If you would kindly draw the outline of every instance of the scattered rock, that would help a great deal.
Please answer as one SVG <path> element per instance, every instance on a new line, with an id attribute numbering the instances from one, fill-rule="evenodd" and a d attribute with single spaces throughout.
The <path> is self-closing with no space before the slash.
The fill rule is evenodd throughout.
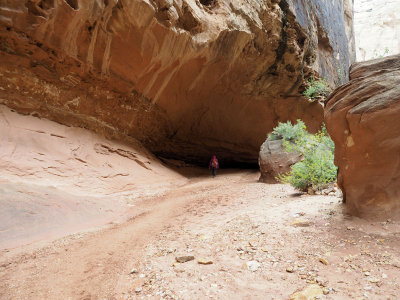
<path id="1" fill-rule="evenodd" d="M 138 273 L 138 270 L 136 268 L 132 268 L 129 274 L 133 274 Z"/>
<path id="2" fill-rule="evenodd" d="M 329 288 L 323 288 L 323 293 L 324 295 L 328 295 L 330 292 Z"/>
<path id="3" fill-rule="evenodd" d="M 377 283 L 381 281 L 379 280 L 381 279 L 372 277 L 367 280 L 372 283 Z"/>
<path id="4" fill-rule="evenodd" d="M 213 261 L 210 259 L 198 259 L 198 264 L 206 265 L 213 264 Z"/>
<path id="5" fill-rule="evenodd" d="M 320 262 L 325 265 L 328 265 L 329 263 L 327 260 L 321 257 L 319 257 L 319 262 Z"/>
<path id="6" fill-rule="evenodd" d="M 294 268 L 292 267 L 288 267 L 287 269 L 286 267 L 286 272 L 290 273 L 294 273 Z"/>
<path id="7" fill-rule="evenodd" d="M 247 265 L 247 269 L 253 272 L 257 271 L 259 269 L 260 265 L 260 263 L 256 261 L 249 261 L 245 264 Z"/>
<path id="8" fill-rule="evenodd" d="M 311 187 L 309 187 L 307 191 L 308 194 L 311 195 L 315 195 L 316 193 L 316 191 Z"/>
<path id="9" fill-rule="evenodd" d="M 302 291 L 298 292 L 295 293 L 290 296 L 290 300 L 312 300 L 316 298 L 317 297 L 324 295 L 324 291 L 323 290 L 320 286 L 316 284 L 312 284 L 307 287 Z"/>
<path id="10" fill-rule="evenodd" d="M 175 258 L 176 262 L 181 263 L 183 263 L 194 260 L 194 256 L 179 256 L 181 257 L 177 257 Z"/>
<path id="11" fill-rule="evenodd" d="M 298 219 L 293 220 L 290 225 L 296 227 L 306 227 L 310 226 L 310 221 L 306 219 L 302 218 L 298 218 Z"/>
<path id="12" fill-rule="evenodd" d="M 142 292 L 142 288 L 140 287 L 139 287 L 135 289 L 136 294 L 137 293 L 141 293 Z"/>

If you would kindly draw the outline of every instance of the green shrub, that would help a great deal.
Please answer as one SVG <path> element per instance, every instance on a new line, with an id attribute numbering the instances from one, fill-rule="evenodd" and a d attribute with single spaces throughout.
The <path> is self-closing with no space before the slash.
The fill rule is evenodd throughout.
<path id="1" fill-rule="evenodd" d="M 283 123 L 279 122 L 278 126 L 274 128 L 272 132 L 268 136 L 269 140 L 275 140 L 282 139 L 288 141 L 292 141 L 300 137 L 300 135 L 304 134 L 306 126 L 305 125 L 303 121 L 299 120 L 298 119 L 297 124 L 293 125 L 289 120 L 285 123 Z"/>
<path id="2" fill-rule="evenodd" d="M 321 97 L 321 96 L 326 97 L 330 95 L 331 90 L 328 84 L 325 80 L 320 78 L 321 79 L 316 80 L 315 78 L 311 77 L 308 82 L 308 86 L 304 92 L 303 93 L 304 96 L 310 100 L 316 100 L 316 98 Z"/>
<path id="3" fill-rule="evenodd" d="M 284 141 L 283 144 L 286 151 L 290 152 L 297 151 L 303 155 L 303 160 L 293 165 L 289 173 L 280 175 L 277 179 L 283 183 L 289 183 L 296 188 L 305 191 L 310 187 L 314 189 L 318 189 L 327 184 L 336 181 L 337 168 L 334 164 L 334 143 L 327 133 L 325 126 L 321 129 L 321 131 L 314 135 L 307 133 L 304 125 L 304 130 L 294 142 Z"/>

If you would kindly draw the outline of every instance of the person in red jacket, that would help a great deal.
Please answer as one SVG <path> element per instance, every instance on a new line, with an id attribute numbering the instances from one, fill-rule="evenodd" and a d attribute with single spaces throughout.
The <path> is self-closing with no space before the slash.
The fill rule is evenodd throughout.
<path id="1" fill-rule="evenodd" d="M 216 171 L 219 167 L 218 159 L 217 159 L 215 155 L 211 158 L 209 165 L 209 169 L 213 170 L 212 171 L 212 176 L 213 178 L 216 177 Z"/>

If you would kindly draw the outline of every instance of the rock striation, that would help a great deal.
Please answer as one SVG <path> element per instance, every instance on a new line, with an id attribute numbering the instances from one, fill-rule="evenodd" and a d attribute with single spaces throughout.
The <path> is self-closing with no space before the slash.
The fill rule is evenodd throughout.
<path id="1" fill-rule="evenodd" d="M 216 0 L 16 0 L 0 2 L 0 102 L 22 113 L 43 117 L 68 125 L 84 127 L 117 139 L 135 138 L 153 152 L 163 156 L 206 163 L 211 154 L 216 154 L 224 162 L 256 163 L 259 149 L 267 134 L 280 121 L 303 119 L 309 129 L 317 129 L 323 120 L 323 108 L 317 103 L 310 103 L 301 96 L 305 81 L 311 76 L 322 76 L 333 86 L 347 82 L 347 69 L 354 59 L 351 0 L 332 1 L 268 0 L 264 1 Z"/>
<path id="2" fill-rule="evenodd" d="M 140 145 L 132 145 L 108 140 L 82 128 L 68 127 L 51 121 L 18 114 L 0 104 L 0 208 L 0 250 L 49 239 L 58 238 L 90 228 L 104 225 L 110 222 L 130 218 L 132 213 L 141 214 L 140 202 L 145 199 L 161 195 L 187 182 L 186 178 L 166 166 Z"/>
<path id="3" fill-rule="evenodd" d="M 350 82 L 336 90 L 327 101 L 325 112 L 325 117 L 327 128 L 336 145 L 335 152 L 335 163 L 339 167 L 338 176 L 338 183 L 343 192 L 344 200 L 352 213 L 365 214 L 372 212 L 376 215 L 393 211 L 399 208 L 400 192 L 400 124 L 399 120 L 400 110 L 400 55 L 355 64 L 351 69 Z"/>
<path id="4" fill-rule="evenodd" d="M 354 28 L 357 47 L 357 61 L 364 61 L 384 56 L 396 54 L 400 53 L 400 1 L 396 0 L 354 0 Z"/>

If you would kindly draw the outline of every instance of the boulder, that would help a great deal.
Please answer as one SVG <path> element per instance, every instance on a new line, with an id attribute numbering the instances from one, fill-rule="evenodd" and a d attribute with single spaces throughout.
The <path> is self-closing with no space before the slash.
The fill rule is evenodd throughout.
<path id="1" fill-rule="evenodd" d="M 0 2 L 0 102 L 19 112 L 47 118 L 63 124 L 84 127 L 116 139 L 135 138 L 159 156 L 206 164 L 211 154 L 215 154 L 226 164 L 232 162 L 257 163 L 258 152 L 266 134 L 280 121 L 303 119 L 309 129 L 318 130 L 323 120 L 323 108 L 317 103 L 311 103 L 301 96 L 309 76 L 322 76 L 333 86 L 346 82 L 348 68 L 354 57 L 353 49 L 351 0 L 336 1 L 302 0 L 229 1 L 185 0 L 116 0 L 112 1 L 76 0 L 15 0 Z"/>
<path id="2" fill-rule="evenodd" d="M 397 211 L 400 204 L 400 112 L 400 55 L 354 64 L 351 69 L 351 81 L 336 90 L 327 100 L 325 111 L 325 118 L 328 131 L 335 143 L 335 163 L 338 167 L 338 184 L 342 191 L 344 200 L 352 213 L 362 215 L 379 215 Z"/>
<path id="3" fill-rule="evenodd" d="M 260 182 L 269 183 L 277 183 L 276 177 L 281 174 L 289 172 L 292 165 L 301 160 L 301 155 L 297 152 L 286 152 L 283 146 L 283 139 L 273 140 L 267 139 L 262 145 L 260 149 L 259 156 L 259 164 L 261 175 L 259 179 Z"/>

